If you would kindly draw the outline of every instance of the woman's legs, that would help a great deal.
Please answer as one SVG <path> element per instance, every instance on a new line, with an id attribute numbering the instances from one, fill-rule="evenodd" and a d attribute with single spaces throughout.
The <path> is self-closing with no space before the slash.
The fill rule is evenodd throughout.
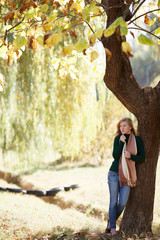
<path id="1" fill-rule="evenodd" d="M 121 188 L 120 186 L 119 183 L 119 174 L 111 171 L 109 171 L 108 176 L 108 181 L 110 196 L 109 214 L 109 222 L 111 230 L 116 228 L 116 221 L 119 217 L 124 209 L 128 200 L 130 192 L 130 187 L 123 184 Z"/>
<path id="2" fill-rule="evenodd" d="M 130 191 L 130 187 L 123 184 L 120 188 L 119 195 L 119 199 L 117 207 L 117 215 L 116 219 L 118 219 L 125 207 L 127 203 L 129 197 Z"/>
<path id="3" fill-rule="evenodd" d="M 117 211 L 118 198 L 119 188 L 119 177 L 118 173 L 117 173 L 110 171 L 109 170 L 108 177 L 108 181 L 110 196 L 109 214 L 109 218 L 110 228 L 112 229 L 116 228 Z"/>

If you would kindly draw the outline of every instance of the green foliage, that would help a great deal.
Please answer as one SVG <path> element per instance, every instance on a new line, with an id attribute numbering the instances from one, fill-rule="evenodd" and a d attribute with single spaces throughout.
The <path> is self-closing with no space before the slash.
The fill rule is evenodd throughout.
<path id="1" fill-rule="evenodd" d="M 60 44 L 56 52 L 48 49 L 44 50 L 40 49 L 35 53 L 27 49 L 20 58 L 18 63 L 13 62 L 9 67 L 2 70 L 6 80 L 4 89 L 1 93 L 1 124 L 0 128 L 1 136 L 1 145 L 4 155 L 11 151 L 19 153 L 19 160 L 26 164 L 37 161 L 42 158 L 46 150 L 51 148 L 59 152 L 65 156 L 74 156 L 87 146 L 88 147 L 93 139 L 95 139 L 97 132 L 103 125 L 103 113 L 106 96 L 106 88 L 102 80 L 104 71 L 102 62 L 104 58 L 93 59 L 92 53 L 96 50 L 92 49 L 86 56 L 80 53 L 79 55 L 70 55 L 70 57 L 60 56 L 59 52 L 62 47 Z"/>
<path id="2" fill-rule="evenodd" d="M 118 18 L 104 31 L 104 35 L 105 37 L 109 37 L 109 36 L 113 35 L 117 27 L 125 21 L 122 19 L 124 18 L 120 17 Z"/>
<path id="3" fill-rule="evenodd" d="M 160 33 L 160 26 L 159 28 L 155 30 L 155 35 L 159 35 Z"/>
<path id="4" fill-rule="evenodd" d="M 120 31 L 121 36 L 127 35 L 128 31 L 129 30 L 125 27 L 121 27 L 120 30 Z"/>
<path id="5" fill-rule="evenodd" d="M 50 147 L 62 152 L 65 156 L 77 154 L 84 146 L 88 146 L 95 137 L 97 132 L 103 125 L 102 115 L 106 94 L 104 84 L 102 81 L 104 69 L 100 66 L 105 59 L 100 58 L 99 50 L 95 49 L 95 46 L 102 37 L 109 37 L 116 32 L 117 37 L 125 39 L 129 31 L 131 22 L 126 23 L 121 15 L 105 30 L 107 16 L 100 1 L 96 2 L 91 0 L 88 4 L 84 0 L 66 1 L 33 1 L 29 0 L 25 1 L 0 1 L 0 13 L 1 17 L 0 24 L 0 53 L 3 63 L 7 63 L 10 69 L 0 69 L 6 79 L 5 88 L 4 85 L 3 75 L 0 81 L 0 90 L 4 88 L 4 91 L 0 93 L 2 97 L 1 99 L 2 113 L 1 119 L 3 124 L 3 129 L 1 126 L 1 145 L 4 153 L 9 150 L 17 151 L 19 155 L 23 153 L 27 153 L 26 158 L 31 157 L 32 150 L 36 148 L 38 153 L 39 149 Z M 145 31 L 148 33 L 151 31 L 153 36 L 158 39 L 159 31 L 159 12 L 155 9 L 153 16 L 150 14 L 146 14 L 145 22 L 139 16 L 136 22 L 136 30 Z M 138 39 L 141 44 L 153 45 L 157 42 L 146 35 L 141 34 Z M 126 53 L 128 57 L 132 57 L 130 44 L 124 40 L 122 44 L 122 50 Z M 151 7 L 152 10 L 159 5 L 159 1 L 150 1 L 150 3 L 145 3 L 145 8 Z M 105 49 L 109 61 L 112 57 L 112 53 Z M 140 8 L 138 12 L 144 16 L 144 9 Z M 145 24 L 148 30 L 141 28 Z M 155 36 L 153 33 L 152 28 L 154 28 Z M 138 0 L 135 7 L 139 4 Z M 102 61 L 99 65 L 98 61 Z"/>
<path id="6" fill-rule="evenodd" d="M 135 30 L 141 31 L 146 31 L 150 36 L 146 36 L 141 33 L 137 40 L 142 44 L 153 45 L 160 42 L 155 41 L 160 39 L 157 35 L 159 34 L 158 30 L 159 26 L 159 0 L 153 1 L 143 2 L 143 8 L 141 7 L 141 3 L 138 1 L 134 3 L 134 8 L 138 8 L 138 17 L 131 21 L 126 22 L 122 16 L 118 17 L 112 24 L 105 29 L 107 17 L 106 15 L 107 7 L 100 3 L 102 1 L 92 1 L 87 2 L 83 0 L 49 1 L 48 0 L 42 1 L 33 1 L 29 0 L 23 1 L 18 1 L 8 0 L 0 2 L 0 13 L 1 17 L 0 26 L 0 41 L 1 47 L 4 46 L 0 51 L 1 53 L 3 51 L 8 58 L 8 64 L 9 66 L 14 54 L 18 60 L 20 54 L 24 52 L 24 47 L 31 49 L 35 52 L 38 44 L 45 47 L 51 48 L 59 43 L 62 44 L 68 40 L 68 37 L 72 38 L 72 42 L 68 44 L 68 48 L 72 43 L 71 47 L 79 53 L 85 51 L 96 43 L 97 39 L 101 40 L 102 37 L 108 38 L 116 32 L 117 36 L 122 37 L 128 35 L 128 29 L 133 28 L 129 26 L 133 22 L 136 26 Z M 79 27 L 81 25 L 83 34 L 79 34 Z M 125 5 L 130 5 L 132 1 L 127 1 Z M 147 30 L 144 29 L 144 24 L 145 22 Z M 150 38 L 154 35 L 154 41 Z M 127 56 L 132 57 L 132 53 Z M 145 7 L 146 14 L 144 14 L 144 9 Z M 153 34 L 152 27 L 154 30 L 155 34 Z M 148 13 L 148 9 L 152 10 Z M 144 16 L 144 21 L 142 19 Z"/>
<path id="7" fill-rule="evenodd" d="M 102 8 L 96 5 L 96 2 L 91 2 L 91 4 L 84 5 L 84 2 L 80 0 L 72 1 L 73 0 L 67 1 L 37 1 L 35 2 L 30 0 L 19 2 L 10 0 L 5 2 L 1 1 L 0 4 L 0 13 L 3 17 L 1 18 L 0 27 L 0 31 L 1 35 L 0 40 L 1 46 L 7 46 L 11 50 L 7 51 L 7 47 L 3 49 L 8 57 L 8 65 L 9 65 L 14 53 L 18 50 L 23 51 L 22 47 L 33 49 L 35 51 L 37 47 L 37 43 L 46 47 L 52 48 L 56 43 L 67 41 L 69 34 L 74 40 L 74 46 L 77 51 L 80 52 L 87 49 L 90 45 L 87 39 L 83 39 L 82 34 L 78 42 L 78 32 L 79 26 L 83 26 L 83 28 L 88 28 L 88 23 L 93 30 L 94 31 L 97 26 L 96 20 L 105 21 L 104 12 L 102 12 Z M 101 25 L 98 23 L 99 27 Z M 17 53 L 17 58 L 19 57 Z"/>
<path id="8" fill-rule="evenodd" d="M 138 38 L 139 43 L 146 45 L 155 45 L 155 43 L 150 39 L 149 38 L 142 34 L 140 34 L 140 36 Z"/>

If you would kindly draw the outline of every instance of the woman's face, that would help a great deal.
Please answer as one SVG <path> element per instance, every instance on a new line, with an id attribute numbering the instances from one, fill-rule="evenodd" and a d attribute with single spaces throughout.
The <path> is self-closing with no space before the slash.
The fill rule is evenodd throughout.
<path id="1" fill-rule="evenodd" d="M 125 121 L 124 121 L 120 123 L 120 130 L 122 134 L 130 134 L 131 132 L 131 128 L 127 122 Z"/>

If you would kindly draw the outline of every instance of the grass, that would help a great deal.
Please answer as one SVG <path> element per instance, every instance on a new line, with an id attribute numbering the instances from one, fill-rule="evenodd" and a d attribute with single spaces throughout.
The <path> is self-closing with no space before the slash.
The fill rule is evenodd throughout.
<path id="1" fill-rule="evenodd" d="M 68 169 L 64 166 L 56 170 L 50 169 L 36 171 L 31 174 L 23 175 L 23 184 L 32 183 L 32 187 L 39 189 L 49 189 L 55 187 L 73 184 L 81 184 L 81 188 L 67 192 L 62 191 L 57 194 L 56 197 L 43 197 L 39 198 L 34 196 L 28 195 L 0 192 L 0 240 L 10 240 L 14 239 L 18 240 L 37 239 L 41 239 L 45 240 L 49 239 L 53 240 L 72 239 L 104 239 L 103 233 L 106 225 L 106 220 L 108 216 L 108 204 L 109 196 L 107 182 L 107 174 L 110 163 L 109 160 L 106 165 L 101 167 L 73 167 L 73 162 L 72 167 Z M 160 191 L 157 189 L 160 182 L 160 163 L 159 163 L 157 172 L 156 195 L 155 200 L 153 230 L 155 235 L 154 239 L 160 239 Z M 3 180 L 0 180 L 0 186 L 3 187 L 9 186 L 18 187 L 13 184 L 9 184 Z"/>

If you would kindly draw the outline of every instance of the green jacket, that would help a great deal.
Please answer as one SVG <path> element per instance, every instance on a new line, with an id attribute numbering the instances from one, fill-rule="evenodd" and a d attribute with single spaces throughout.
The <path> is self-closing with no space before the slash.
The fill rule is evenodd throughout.
<path id="1" fill-rule="evenodd" d="M 121 135 L 119 135 L 115 137 L 113 147 L 113 154 L 114 161 L 113 161 L 111 166 L 109 170 L 111 171 L 118 172 L 119 166 L 119 162 L 122 152 L 124 144 L 125 143 L 121 141 L 120 138 Z M 137 153 L 136 155 L 132 155 L 131 153 L 131 157 L 130 159 L 138 163 L 141 163 L 145 161 L 145 156 L 144 145 L 142 140 L 139 136 L 135 136 L 137 145 Z M 127 143 L 129 138 L 129 134 L 124 134 L 126 138 L 126 145 Z"/>

